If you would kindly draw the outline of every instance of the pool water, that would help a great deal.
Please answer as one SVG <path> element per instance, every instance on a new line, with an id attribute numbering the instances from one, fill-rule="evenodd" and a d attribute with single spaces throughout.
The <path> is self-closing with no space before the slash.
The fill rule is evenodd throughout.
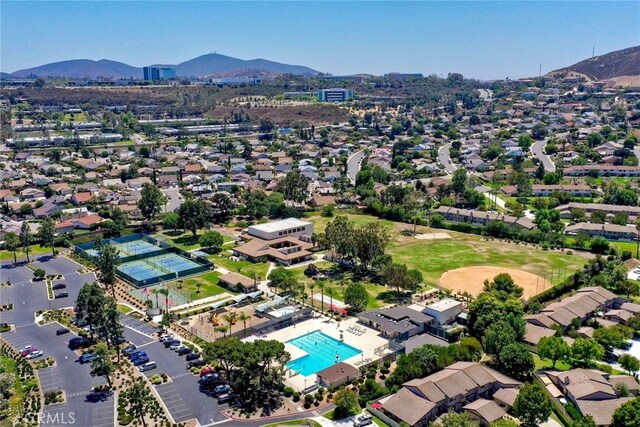
<path id="1" fill-rule="evenodd" d="M 362 353 L 362 351 L 322 333 L 319 329 L 315 331 L 288 341 L 288 343 L 293 345 L 309 353 L 302 357 L 289 362 L 286 366 L 304 376 L 308 376 L 324 369 L 335 363 L 341 362 L 354 356 Z"/>

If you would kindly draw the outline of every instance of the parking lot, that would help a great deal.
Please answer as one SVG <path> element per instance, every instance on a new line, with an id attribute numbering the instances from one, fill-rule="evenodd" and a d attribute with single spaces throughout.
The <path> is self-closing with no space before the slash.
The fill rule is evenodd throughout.
<path id="1" fill-rule="evenodd" d="M 199 376 L 194 375 L 187 369 L 185 356 L 180 356 L 175 352 L 166 347 L 156 339 L 137 347 L 147 353 L 149 360 L 156 362 L 157 368 L 143 373 L 148 377 L 158 374 L 166 373 L 173 382 L 155 386 L 166 407 L 177 422 L 196 417 L 201 425 L 226 419 L 220 411 L 226 409 L 229 405 L 218 405 L 216 399 L 200 391 L 198 382 Z M 125 329 L 125 336 L 127 340 L 134 343 L 144 341 L 146 336 L 131 329 Z"/>
<path id="2" fill-rule="evenodd" d="M 65 403 L 46 406 L 43 410 L 42 425 L 53 425 L 72 424 L 80 426 L 94 426 L 105 427 L 114 425 L 114 400 L 112 395 L 95 396 L 91 391 L 94 386 L 106 383 L 103 377 L 90 377 L 90 365 L 81 365 L 76 354 L 68 348 L 68 341 L 75 336 L 72 332 L 58 336 L 55 332 L 61 325 L 54 323 L 39 327 L 34 321 L 36 311 L 67 307 L 73 307 L 80 289 L 86 283 L 92 283 L 96 280 L 93 273 L 78 274 L 77 269 L 81 266 L 65 257 L 51 258 L 43 255 L 31 264 L 35 268 L 43 268 L 47 274 L 61 274 L 64 278 L 52 283 L 65 283 L 65 291 L 70 295 L 66 298 L 49 300 L 45 281 L 32 282 L 33 276 L 32 271 L 23 266 L 14 266 L 9 262 L 0 263 L 0 272 L 3 281 L 10 281 L 13 285 L 0 288 L 0 302 L 4 304 L 13 303 L 15 309 L 0 313 L 0 322 L 5 322 L 15 325 L 15 330 L 1 334 L 4 339 L 17 349 L 27 345 L 31 345 L 43 351 L 43 358 L 51 357 L 57 362 L 55 366 L 36 370 L 43 391 L 64 390 L 67 399 Z"/>

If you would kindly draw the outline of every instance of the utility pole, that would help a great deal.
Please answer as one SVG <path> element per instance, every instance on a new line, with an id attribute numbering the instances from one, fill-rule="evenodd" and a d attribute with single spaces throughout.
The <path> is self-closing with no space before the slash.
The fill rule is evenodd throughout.
<path id="1" fill-rule="evenodd" d="M 539 67 L 539 77 L 541 77 L 541 70 L 542 64 L 540 64 Z"/>
<path id="2" fill-rule="evenodd" d="M 595 57 L 595 46 L 593 46 L 592 49 L 592 58 Z"/>

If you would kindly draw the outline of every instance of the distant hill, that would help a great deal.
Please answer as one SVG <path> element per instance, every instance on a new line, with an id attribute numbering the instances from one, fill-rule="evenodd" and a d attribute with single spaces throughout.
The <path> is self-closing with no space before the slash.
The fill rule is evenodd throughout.
<path id="1" fill-rule="evenodd" d="M 175 68 L 177 76 L 194 76 L 198 77 L 241 70 L 262 70 L 269 74 L 317 74 L 315 70 L 304 66 L 284 64 L 263 59 L 244 60 L 218 54 L 208 54 L 177 64 L 179 65 L 166 65 Z M 85 59 L 79 59 L 52 63 L 17 71 L 10 75 L 17 77 L 41 76 L 46 77 L 89 78 L 107 77 L 120 78 L 143 78 L 143 72 L 142 67 L 135 67 L 119 62 L 104 59 L 97 61 Z"/>
<path id="2" fill-rule="evenodd" d="M 0 72 L 0 80 L 8 79 L 12 77 L 11 74 L 6 73 L 2 72 Z"/>
<path id="3" fill-rule="evenodd" d="M 272 73 L 281 74 L 317 74 L 317 71 L 304 66 L 284 64 L 263 59 L 244 60 L 215 53 L 203 55 L 181 63 L 175 66 L 177 75 L 182 76 L 203 76 L 220 73 L 238 70 L 264 70 Z"/>
<path id="4" fill-rule="evenodd" d="M 549 75 L 560 75 L 572 73 L 577 73 L 583 75 L 590 80 L 604 80 L 622 76 L 636 76 L 640 75 L 640 46 L 636 46 L 629 48 L 611 52 L 606 54 L 587 59 L 570 66 L 550 72 Z"/>
<path id="5" fill-rule="evenodd" d="M 96 61 L 85 59 L 77 59 L 58 62 L 47 64 L 40 66 L 17 71 L 11 74 L 17 77 L 39 76 L 46 77 L 91 78 L 105 77 L 124 78 L 134 77 L 139 78 L 143 78 L 142 68 L 132 66 L 119 62 L 104 59 Z"/>

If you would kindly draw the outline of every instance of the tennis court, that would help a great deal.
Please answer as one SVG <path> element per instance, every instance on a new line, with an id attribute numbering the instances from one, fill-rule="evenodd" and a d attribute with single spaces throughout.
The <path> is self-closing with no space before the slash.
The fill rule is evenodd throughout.
<path id="1" fill-rule="evenodd" d="M 117 269 L 119 276 L 137 287 L 144 287 L 154 284 L 176 279 L 210 270 L 214 267 L 206 258 L 194 256 L 178 248 L 157 240 L 145 234 L 137 234 L 118 237 L 106 240 L 104 244 L 113 246 L 118 249 L 121 262 Z M 76 252 L 91 259 L 97 257 L 98 253 L 94 247 L 94 241 L 75 246 Z"/>

